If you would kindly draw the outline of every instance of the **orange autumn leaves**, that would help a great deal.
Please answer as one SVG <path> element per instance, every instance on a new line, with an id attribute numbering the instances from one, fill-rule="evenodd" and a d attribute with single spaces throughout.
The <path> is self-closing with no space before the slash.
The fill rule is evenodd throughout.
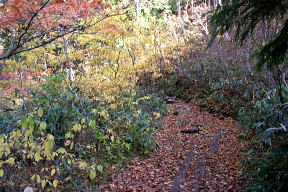
<path id="1" fill-rule="evenodd" d="M 49 30 L 58 27 L 76 24 L 80 19 L 88 18 L 95 14 L 103 14 L 105 8 L 110 6 L 101 0 L 32 0 L 10 0 L 5 4 L 0 7 L 0 29 L 4 30 L 20 28 L 24 26 L 30 25 L 29 27 L 36 29 Z"/>

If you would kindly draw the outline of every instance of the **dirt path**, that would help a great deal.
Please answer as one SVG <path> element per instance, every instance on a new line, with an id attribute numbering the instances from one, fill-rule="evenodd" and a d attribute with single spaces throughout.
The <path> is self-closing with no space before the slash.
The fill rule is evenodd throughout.
<path id="1" fill-rule="evenodd" d="M 236 122 L 229 118 L 220 120 L 217 116 L 213 115 L 201 110 L 201 108 L 192 104 L 187 104 L 181 101 L 177 101 L 169 106 L 169 114 L 164 118 L 165 124 L 164 128 L 156 132 L 157 140 L 159 147 L 151 157 L 134 159 L 128 167 L 124 169 L 118 174 L 113 176 L 113 183 L 105 186 L 101 186 L 101 191 L 118 191 L 122 192 L 131 191 L 155 191 L 186 192 L 201 191 L 205 192 L 236 191 L 240 191 L 240 175 L 242 174 L 240 170 L 240 161 L 245 145 L 238 140 L 236 136 Z M 199 133 L 190 134 L 180 133 L 180 130 L 188 129 L 199 128 L 203 131 Z"/>

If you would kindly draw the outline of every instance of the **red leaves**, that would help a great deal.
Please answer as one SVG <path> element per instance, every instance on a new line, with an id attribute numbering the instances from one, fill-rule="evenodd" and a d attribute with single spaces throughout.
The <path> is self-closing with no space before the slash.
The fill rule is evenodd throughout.
<path id="1" fill-rule="evenodd" d="M 48 1 L 44 0 L 36 0 L 32 1 L 28 0 L 12 0 L 14 1 L 9 1 L 6 5 L 1 7 L 0 12 L 0 29 L 7 29 L 16 28 L 27 25 L 32 19 L 33 28 L 43 27 L 47 30 L 53 27 L 57 27 L 61 25 L 71 25 L 76 23 L 80 19 L 86 18 L 91 16 L 97 11 L 98 15 L 105 8 L 107 7 L 107 4 L 102 2 L 104 0 L 95 0 L 91 1 L 85 0 L 69 0 L 65 1 L 61 0 Z"/>
<path id="2" fill-rule="evenodd" d="M 55 0 L 54 3 L 57 4 L 62 3 L 64 1 L 62 0 Z"/>

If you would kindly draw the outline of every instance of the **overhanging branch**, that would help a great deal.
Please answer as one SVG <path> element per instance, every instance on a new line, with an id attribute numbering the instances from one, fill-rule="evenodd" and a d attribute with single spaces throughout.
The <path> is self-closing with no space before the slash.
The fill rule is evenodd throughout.
<path id="1" fill-rule="evenodd" d="M 52 37 L 47 40 L 42 41 L 36 45 L 29 48 L 19 49 L 24 47 L 24 45 L 39 37 L 42 37 L 49 34 L 49 33 L 54 32 L 56 31 L 50 31 L 46 33 L 37 35 L 28 39 L 27 41 L 23 41 L 24 36 L 28 34 L 29 29 L 31 26 L 32 22 L 40 11 L 48 4 L 50 0 L 47 0 L 43 6 L 36 12 L 32 16 L 24 30 L 24 31 L 19 37 L 16 44 L 10 49 L 7 53 L 0 56 L 0 61 L 11 57 L 20 53 L 21 53 L 33 50 L 44 46 L 51 43 L 56 40 L 69 34 L 73 33 L 77 31 L 82 31 L 99 23 L 106 19 L 115 16 L 124 15 L 127 13 L 120 13 L 109 15 L 107 15 L 95 22 L 90 24 L 86 24 L 79 26 L 73 27 L 69 29 L 64 32 L 63 31 L 61 32 L 57 35 Z"/>

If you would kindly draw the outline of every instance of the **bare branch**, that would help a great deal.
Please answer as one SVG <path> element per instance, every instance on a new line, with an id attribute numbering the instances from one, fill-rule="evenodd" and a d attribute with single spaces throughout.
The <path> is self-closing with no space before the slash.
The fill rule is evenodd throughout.
<path id="1" fill-rule="evenodd" d="M 126 11 L 125 13 L 119 13 L 110 15 L 106 15 L 106 16 L 100 19 L 94 23 L 81 25 L 82 26 L 77 26 L 69 30 L 60 32 L 59 34 L 47 40 L 45 40 L 41 42 L 36 45 L 29 48 L 18 50 L 21 48 L 26 44 L 37 38 L 44 37 L 45 35 L 49 35 L 49 33 L 54 32 L 56 31 L 51 31 L 45 34 L 46 33 L 38 35 L 37 35 L 31 38 L 24 42 L 21 40 L 23 40 L 24 35 L 27 34 L 28 30 L 27 31 L 23 36 L 23 34 L 19 37 L 20 41 L 18 41 L 17 46 L 12 49 L 13 50 L 8 51 L 8 53 L 1 56 L 0 55 L 0 60 L 8 59 L 9 58 L 20 53 L 21 53 L 33 50 L 51 43 L 56 40 L 69 34 L 73 33 L 77 31 L 82 31 L 95 25 L 110 17 L 122 15 L 126 15 Z"/>
<path id="2" fill-rule="evenodd" d="M 44 9 L 49 2 L 51 0 L 47 0 L 32 16 L 27 25 L 24 29 L 24 31 L 19 37 L 15 46 L 14 42 L 12 45 L 12 48 L 10 49 L 6 55 L 8 55 L 8 56 L 12 54 L 13 56 L 13 54 L 16 50 L 20 48 L 20 45 L 23 38 L 28 32 L 31 26 L 33 21 L 39 13 L 40 11 Z M 1 57 L 0 59 L 1 61 Z"/>

